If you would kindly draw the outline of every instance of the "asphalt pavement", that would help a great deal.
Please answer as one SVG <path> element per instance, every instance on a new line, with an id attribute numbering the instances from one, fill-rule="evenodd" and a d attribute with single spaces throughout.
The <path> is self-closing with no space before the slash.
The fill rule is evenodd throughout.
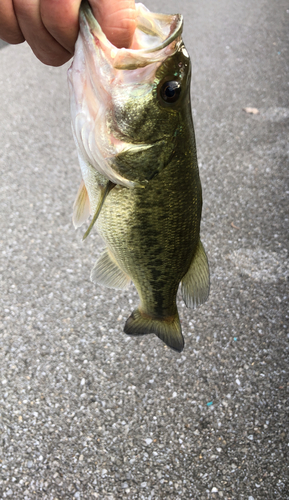
<path id="1" fill-rule="evenodd" d="M 94 229 L 83 245 L 81 239 L 84 229 L 74 230 L 71 220 L 72 206 L 81 178 L 71 132 L 65 67 L 57 68 L 45 67 L 35 58 L 26 44 L 3 47 L 0 52 L 0 377 L 1 438 L 0 443 L 0 497 L 20 500 L 105 499 L 164 499 L 289 500 L 288 443 L 288 272 L 288 163 L 289 85 L 288 62 L 289 5 L 287 0 L 206 0 L 185 0 L 177 6 L 172 0 L 150 0 L 145 3 L 152 10 L 166 12 L 182 11 L 185 19 L 184 39 L 193 62 L 192 101 L 203 195 L 202 239 L 208 255 L 211 272 L 211 293 L 207 303 L 194 311 L 186 309 L 180 297 L 178 303 L 186 347 L 181 354 L 171 351 L 154 335 L 132 339 L 123 333 L 124 322 L 138 302 L 134 286 L 125 292 L 98 287 L 90 282 L 90 270 L 104 245 Z"/>

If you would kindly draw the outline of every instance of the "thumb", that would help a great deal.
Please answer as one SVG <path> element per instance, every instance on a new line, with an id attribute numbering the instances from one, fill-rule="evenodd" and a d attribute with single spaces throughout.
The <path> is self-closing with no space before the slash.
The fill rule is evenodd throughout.
<path id="1" fill-rule="evenodd" d="M 130 47 L 136 26 L 136 13 L 134 0 L 90 0 L 89 2 L 96 18 L 106 36 L 112 44 L 119 48 L 125 47 L 126 48 Z"/>

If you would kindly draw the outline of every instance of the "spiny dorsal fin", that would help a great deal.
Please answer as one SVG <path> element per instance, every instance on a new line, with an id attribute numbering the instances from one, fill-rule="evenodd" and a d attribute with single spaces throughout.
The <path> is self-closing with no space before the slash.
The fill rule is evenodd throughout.
<path id="1" fill-rule="evenodd" d="M 102 188 L 101 189 L 96 210 L 92 220 L 90 224 L 83 237 L 83 240 L 85 240 L 89 234 L 97 219 L 99 215 L 107 195 L 115 185 L 114 183 L 113 183 L 109 180 L 106 185 Z"/>
<path id="2" fill-rule="evenodd" d="M 135 309 L 127 320 L 124 328 L 124 332 L 129 335 L 136 336 L 154 333 L 167 345 L 171 348 L 179 352 L 183 351 L 184 344 L 184 340 L 182 335 L 180 322 L 177 312 L 173 317 L 167 318 L 157 318 L 142 314 L 139 309 Z"/>
<path id="3" fill-rule="evenodd" d="M 105 286 L 111 288 L 120 289 L 124 289 L 128 287 L 131 281 L 130 277 L 122 271 L 111 254 L 108 249 L 105 249 L 95 264 L 91 272 L 91 279 L 94 283 Z"/>
<path id="4" fill-rule="evenodd" d="M 187 307 L 194 308 L 204 303 L 207 299 L 209 294 L 210 284 L 209 266 L 206 254 L 201 241 L 199 240 L 195 253 L 188 271 L 182 280 L 181 289 L 183 299 Z"/>
<path id="5" fill-rule="evenodd" d="M 81 226 L 88 218 L 90 214 L 90 203 L 88 193 L 85 185 L 83 180 L 82 180 L 76 196 L 76 198 L 73 207 L 73 216 L 72 218 L 75 229 Z"/>

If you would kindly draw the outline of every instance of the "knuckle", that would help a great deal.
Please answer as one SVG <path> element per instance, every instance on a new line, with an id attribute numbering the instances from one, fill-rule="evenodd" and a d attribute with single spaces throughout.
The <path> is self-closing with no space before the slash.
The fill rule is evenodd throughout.
<path id="1" fill-rule="evenodd" d="M 59 52 L 46 52 L 42 51 L 34 50 L 34 53 L 39 60 L 44 64 L 50 66 L 58 67 L 64 64 L 71 58 L 71 54 L 68 53 L 63 51 Z"/>
<path id="2" fill-rule="evenodd" d="M 0 38 L 4 41 L 8 43 L 13 45 L 23 43 L 25 40 L 21 32 L 17 33 L 9 33 L 5 35 L 5 33 L 2 34 L 0 30 Z"/>
<path id="3" fill-rule="evenodd" d="M 12 1 L 0 0 L 0 38 L 6 42 L 10 44 L 16 44 L 21 43 L 25 40 L 18 23 L 17 17 L 15 13 L 13 8 Z"/>

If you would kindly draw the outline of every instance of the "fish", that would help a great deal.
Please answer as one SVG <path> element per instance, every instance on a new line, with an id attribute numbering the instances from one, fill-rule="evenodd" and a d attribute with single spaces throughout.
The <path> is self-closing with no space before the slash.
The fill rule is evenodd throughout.
<path id="1" fill-rule="evenodd" d="M 80 9 L 80 28 L 72 64 L 68 72 L 72 128 L 82 175 L 82 179 L 73 208 L 73 223 L 76 229 L 92 217 L 84 237 L 88 236 L 94 225 L 106 246 L 91 271 L 91 280 L 96 284 L 117 289 L 126 289 L 133 282 L 140 300 L 139 304 L 126 321 L 123 332 L 134 337 L 154 333 L 169 347 L 180 353 L 185 347 L 176 301 L 179 286 L 186 307 L 194 308 L 208 299 L 210 283 L 208 261 L 200 236 L 200 228 L 202 205 L 202 192 L 199 174 L 190 95 L 191 69 L 190 58 L 182 39 L 183 18 L 180 14 L 172 15 L 152 13 L 141 3 L 136 3 L 136 28 L 131 47 L 120 49 L 111 44 L 102 31 L 87 2 L 83 2 Z"/>

